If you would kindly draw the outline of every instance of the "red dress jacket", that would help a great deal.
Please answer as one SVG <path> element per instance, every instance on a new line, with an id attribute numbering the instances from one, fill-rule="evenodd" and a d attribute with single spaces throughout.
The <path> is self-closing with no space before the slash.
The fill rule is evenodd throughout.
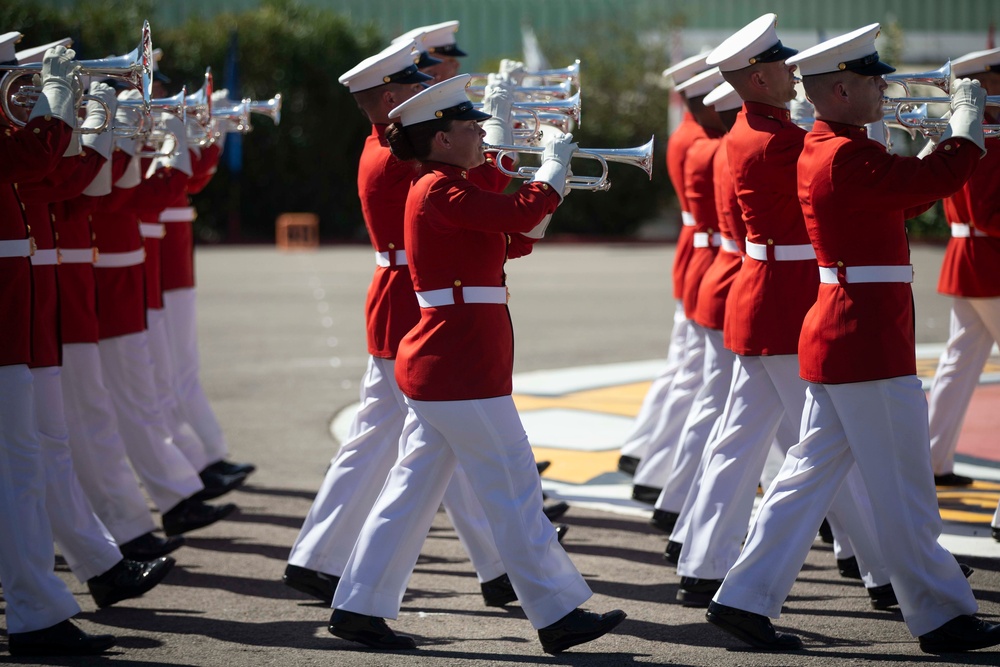
<path id="1" fill-rule="evenodd" d="M 193 219 L 197 216 L 191 204 L 190 195 L 196 194 L 204 188 L 216 171 L 220 156 L 220 150 L 216 143 L 201 149 L 200 156 L 191 151 L 192 175 L 188 181 L 184 192 L 178 194 L 167 206 L 159 219 L 166 224 L 166 232 L 160 246 L 162 267 L 161 272 L 162 290 L 188 289 L 195 287 L 194 260 Z M 187 220 L 169 220 L 172 212 L 181 213 Z"/>
<path id="2" fill-rule="evenodd" d="M 798 165 L 799 189 L 806 225 L 820 265 L 838 270 L 839 284 L 820 284 L 816 302 L 809 311 L 802 326 L 799 354 L 801 376 L 807 381 L 833 384 L 869 381 L 916 374 L 912 286 L 905 282 L 847 283 L 845 275 L 849 267 L 908 265 L 910 260 L 904 221 L 927 209 L 932 202 L 957 191 L 977 167 L 981 152 L 972 142 L 950 138 L 924 159 L 890 155 L 879 143 L 869 140 L 865 128 L 817 120 L 808 136 Z"/>
<path id="3" fill-rule="evenodd" d="M 690 211 L 684 180 L 684 168 L 688 150 L 695 141 L 706 136 L 703 129 L 689 112 L 685 112 L 681 122 L 668 141 L 666 158 L 669 177 L 678 199 L 682 212 L 682 216 L 686 216 Z M 683 294 L 683 282 L 692 251 L 693 226 L 682 225 L 678 237 L 672 273 L 674 299 L 681 299 Z"/>
<path id="4" fill-rule="evenodd" d="M 689 209 L 695 221 L 692 237 L 692 252 L 684 275 L 682 298 L 685 314 L 689 319 L 693 318 L 696 310 L 700 285 L 706 272 L 713 262 L 719 248 L 713 244 L 713 239 L 719 230 L 714 182 L 714 158 L 720 143 L 720 136 L 714 132 L 693 143 L 686 156 L 684 181 Z M 703 245 L 698 243 L 699 235 L 707 235 L 708 245 Z"/>
<path id="5" fill-rule="evenodd" d="M 968 223 L 972 229 L 968 237 L 953 237 L 949 241 L 943 262 L 938 285 L 939 293 L 965 298 L 1000 297 L 1000 139 L 986 139 L 987 151 L 973 175 L 960 191 L 945 200 L 945 211 L 948 222 Z M 995 118 L 986 122 L 996 123 Z"/>
<path id="6" fill-rule="evenodd" d="M 72 127 L 57 119 L 35 118 L 22 129 L 0 127 L 0 241 L 20 241 L 30 238 L 31 234 L 24 213 L 24 206 L 19 197 L 17 183 L 35 181 L 43 178 L 56 167 L 71 139 Z M 3 315 L 0 325 L 0 365 L 26 364 L 31 362 L 32 282 L 32 269 L 29 257 L 2 257 L 0 261 L 0 311 Z"/>
<path id="7" fill-rule="evenodd" d="M 807 245 L 810 241 L 804 225 L 796 187 L 796 164 L 806 132 L 792 123 L 787 109 L 746 101 L 728 135 L 728 156 L 736 192 L 746 229 L 747 241 L 767 246 L 767 262 L 746 258 L 731 288 L 726 306 L 724 340 L 726 348 L 741 356 L 796 354 L 802 320 L 817 295 L 818 275 L 815 260 L 777 261 L 773 259 L 773 245 Z"/>
<path id="8" fill-rule="evenodd" d="M 742 265 L 745 246 L 746 230 L 734 187 L 728 159 L 728 136 L 723 138 L 714 158 L 713 169 L 717 218 L 724 245 L 715 256 L 714 260 L 702 279 L 697 300 L 697 308 L 693 316 L 694 321 L 705 328 L 722 331 L 724 327 L 726 303 L 730 289 Z M 735 244 L 739 251 L 733 253 L 731 244 Z"/>
<path id="9" fill-rule="evenodd" d="M 32 259 L 33 295 L 32 368 L 60 366 L 62 348 L 57 270 L 59 233 L 55 230 L 56 214 L 55 203 L 76 197 L 89 185 L 105 162 L 105 157 L 86 147 L 78 155 L 63 158 L 52 172 L 40 181 L 24 184 L 19 189 L 25 208 L 25 214 L 36 242 L 36 251 Z"/>
<path id="10" fill-rule="evenodd" d="M 405 239 L 412 282 L 417 292 L 450 289 L 461 287 L 503 287 L 505 283 L 504 263 L 507 257 L 507 233 L 527 232 L 558 206 L 561 197 L 544 183 L 525 183 L 514 195 L 487 191 L 470 182 L 466 171 L 458 167 L 437 163 L 424 163 L 421 176 L 411 185 L 405 208 Z M 513 334 L 508 307 L 504 304 L 458 303 L 448 306 L 420 308 L 420 321 L 400 341 L 395 368 L 397 383 L 405 395 L 418 400 L 470 400 L 508 395 L 512 392 Z"/>
<path id="11" fill-rule="evenodd" d="M 165 236 L 165 223 L 147 221 L 158 221 L 161 213 L 172 202 L 183 196 L 190 181 L 185 173 L 171 168 L 162 168 L 155 173 L 153 178 L 145 179 L 137 186 L 137 191 L 131 199 L 133 210 L 140 220 L 140 233 L 145 251 L 145 261 L 146 309 L 163 309 L 162 288 L 162 241 Z M 155 178 L 162 170 L 166 172 L 162 178 Z M 143 171 L 145 175 L 147 166 L 144 159 Z"/>

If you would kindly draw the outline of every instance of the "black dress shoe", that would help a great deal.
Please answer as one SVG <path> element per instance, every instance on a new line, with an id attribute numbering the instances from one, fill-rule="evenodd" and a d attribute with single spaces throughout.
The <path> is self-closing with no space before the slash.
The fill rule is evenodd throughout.
<path id="1" fill-rule="evenodd" d="M 972 615 L 961 615 L 949 621 L 938 628 L 919 637 L 919 642 L 922 652 L 935 654 L 961 652 L 994 646 L 1000 644 L 1000 624 L 994 624 L 986 622 Z"/>
<path id="2" fill-rule="evenodd" d="M 166 556 L 148 562 L 123 559 L 109 570 L 87 581 L 88 588 L 98 607 L 106 607 L 123 600 L 139 597 L 157 585 L 174 566 L 175 561 L 172 557 Z"/>
<path id="3" fill-rule="evenodd" d="M 558 519 L 566 513 L 570 507 L 569 504 L 564 501 L 558 501 L 542 507 L 543 508 L 543 512 L 550 521 L 554 521 Z"/>
<path id="4" fill-rule="evenodd" d="M 191 499 L 202 501 L 210 500 L 221 496 L 243 485 L 248 475 L 246 474 L 221 474 L 207 471 L 207 469 L 199 474 L 204 486 L 202 490 L 191 496 Z"/>
<path id="5" fill-rule="evenodd" d="M 952 472 L 934 476 L 935 486 L 943 486 L 962 487 L 972 485 L 975 480 L 973 478 L 956 474 L 953 472 Z"/>
<path id="6" fill-rule="evenodd" d="M 152 531 L 120 545 L 120 551 L 124 557 L 132 560 L 147 561 L 156 559 L 169 554 L 178 548 L 184 545 L 185 541 L 182 536 L 176 536 L 161 538 Z"/>
<path id="7" fill-rule="evenodd" d="M 544 651 L 550 654 L 556 654 L 574 646 L 597 639 L 613 629 L 627 617 L 626 613 L 620 610 L 615 610 L 602 614 L 575 609 L 557 622 L 538 630 L 538 635 Z"/>
<path id="8" fill-rule="evenodd" d="M 677 565 L 682 548 L 682 543 L 669 540 L 666 546 L 663 557 L 666 562 Z"/>
<path id="9" fill-rule="evenodd" d="M 564 538 L 568 531 L 569 526 L 565 524 L 556 524 L 555 526 L 557 537 L 557 541 L 561 544 Z"/>
<path id="10" fill-rule="evenodd" d="M 67 619 L 48 628 L 27 632 L 8 634 L 8 647 L 12 656 L 57 656 L 96 655 L 102 653 L 116 644 L 116 638 L 111 635 L 91 635 L 84 632 Z"/>
<path id="11" fill-rule="evenodd" d="M 222 460 L 208 466 L 205 470 L 218 474 L 229 475 L 242 474 L 247 476 L 256 470 L 256 465 L 248 463 L 237 463 Z"/>
<path id="12" fill-rule="evenodd" d="M 856 557 L 852 556 L 844 559 L 837 559 L 837 566 L 841 577 L 860 580 L 862 577 Z"/>
<path id="13" fill-rule="evenodd" d="M 324 602 L 327 606 L 331 605 L 339 581 L 339 577 L 298 566 L 288 564 L 282 578 L 283 583 L 292 588 Z"/>
<path id="14" fill-rule="evenodd" d="M 506 573 L 494 579 L 480 584 L 485 605 L 489 607 L 502 607 L 511 602 L 517 601 L 517 596 Z"/>
<path id="15" fill-rule="evenodd" d="M 412 637 L 395 634 L 387 625 L 384 619 L 377 617 L 358 614 L 344 610 L 335 609 L 331 617 L 328 628 L 330 633 L 341 638 L 360 643 L 366 646 L 382 650 L 412 650 L 416 648 L 416 644 Z"/>
<path id="16" fill-rule="evenodd" d="M 221 505 L 211 505 L 192 499 L 186 499 L 162 515 L 162 519 L 164 531 L 168 536 L 177 535 L 208 526 L 224 518 L 236 510 L 236 505 L 229 503 Z"/>
<path id="17" fill-rule="evenodd" d="M 711 602 L 706 613 L 706 618 L 709 622 L 757 649 L 771 651 L 777 651 L 798 650 L 802 648 L 801 638 L 791 634 L 776 632 L 769 618 L 762 615 L 742 610 L 715 602 Z"/>
<path id="18" fill-rule="evenodd" d="M 898 607 L 898 602 L 891 583 L 866 589 L 870 598 L 871 607 L 876 610 L 887 610 L 893 607 Z"/>
<path id="19" fill-rule="evenodd" d="M 823 543 L 830 544 L 834 543 L 834 538 L 832 530 L 828 521 L 824 518 L 819 528 L 818 533 Z"/>
<path id="20" fill-rule="evenodd" d="M 640 462 L 639 458 L 626 455 L 621 455 L 617 464 L 617 470 L 630 476 L 634 476 L 635 473 Z"/>
<path id="21" fill-rule="evenodd" d="M 709 580 L 690 577 L 682 577 L 676 597 L 677 601 L 686 607 L 694 607 L 707 608 L 713 597 L 722 584 L 722 580 Z"/>
<path id="22" fill-rule="evenodd" d="M 664 510 L 654 509 L 653 514 L 649 521 L 649 524 L 667 533 L 671 533 L 679 517 L 679 513 Z"/>
<path id="23" fill-rule="evenodd" d="M 991 526 L 991 530 L 993 539 L 999 542 L 1000 542 L 1000 528 Z"/>
<path id="24" fill-rule="evenodd" d="M 972 567 L 964 563 L 959 563 L 960 568 L 962 572 L 966 579 L 970 578 L 975 571 Z"/>
<path id="25" fill-rule="evenodd" d="M 543 474 L 551 465 L 551 461 L 536 461 L 536 465 L 539 475 Z"/>
<path id="26" fill-rule="evenodd" d="M 632 497 L 633 499 L 644 503 L 655 504 L 662 490 L 663 489 L 637 484 L 633 486 Z"/>

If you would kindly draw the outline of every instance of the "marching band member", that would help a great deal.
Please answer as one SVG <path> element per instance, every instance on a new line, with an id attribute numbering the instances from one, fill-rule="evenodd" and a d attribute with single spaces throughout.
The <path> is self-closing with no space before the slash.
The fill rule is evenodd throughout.
<path id="1" fill-rule="evenodd" d="M 541 488 L 534 458 L 511 397 L 513 342 L 503 268 L 507 255 L 507 233 L 520 232 L 539 238 L 561 198 L 573 146 L 570 135 L 546 147 L 543 163 L 533 180 L 511 195 L 480 189 L 470 178 L 470 171 L 484 164 L 482 121 L 491 117 L 474 109 L 464 92 L 469 79 L 466 74 L 433 86 L 395 108 L 388 117 L 399 120 L 387 130 L 387 139 L 397 158 L 419 160 L 422 168 L 407 197 L 404 236 L 410 273 L 420 306 L 420 322 L 401 340 L 394 371 L 408 408 L 405 445 L 364 527 L 335 594 L 329 630 L 337 636 L 382 649 L 415 649 L 414 639 L 394 634 L 382 618 L 395 617 L 423 540 L 457 464 L 465 470 L 486 514 L 509 579 L 546 652 L 555 653 L 606 634 L 626 617 L 620 610 L 600 615 L 576 608 L 591 596 L 589 588 L 558 542 L 555 530 L 542 512 Z"/>
<path id="2" fill-rule="evenodd" d="M 368 137 L 360 160 L 358 186 L 365 222 L 376 253 L 376 269 L 367 295 L 366 312 L 369 364 L 361 386 L 361 404 L 346 441 L 331 462 L 323 483 L 291 551 L 283 580 L 289 586 L 330 603 L 354 545 L 398 455 L 407 409 L 393 373 L 400 339 L 419 321 L 420 311 L 407 267 L 408 257 L 403 237 L 404 205 L 415 172 L 412 163 L 398 159 L 391 152 L 385 136 L 391 111 L 421 91 L 430 77 L 420 72 L 414 58 L 414 42 L 398 42 L 362 62 L 340 77 L 372 123 L 372 134 Z M 445 507 L 475 567 L 486 606 L 500 606 L 516 600 L 481 506 L 464 473 L 458 468 L 444 499 Z"/>
<path id="3" fill-rule="evenodd" d="M 687 333 L 684 343 L 685 354 L 676 372 L 659 419 L 666 431 L 655 431 L 651 439 L 656 444 L 648 450 L 635 475 L 637 485 L 641 480 L 649 487 L 662 489 L 655 501 L 651 524 L 669 533 L 673 529 L 700 455 L 700 450 L 694 451 L 683 446 L 694 442 L 682 440 L 683 427 L 703 383 L 705 342 L 703 329 L 692 322 L 702 277 L 716 255 L 721 239 L 718 232 L 713 175 L 713 158 L 725 129 L 713 107 L 703 104 L 704 97 L 725 80 L 717 68 L 711 68 L 677 86 L 677 91 L 691 101 L 702 100 L 690 107 L 701 129 L 701 136 L 690 145 L 685 156 L 682 178 L 688 212 L 695 224 L 691 228 L 691 249 L 688 256 L 682 282 L 681 302 L 683 306 Z"/>
<path id="4" fill-rule="evenodd" d="M 45 470 L 33 411 L 31 361 L 31 233 L 26 222 L 16 182 L 41 179 L 54 168 L 69 145 L 76 122 L 76 102 L 71 79 L 74 75 L 73 51 L 60 46 L 45 52 L 40 75 L 41 91 L 24 128 L 15 130 L 4 118 L 0 142 L 0 283 L 0 303 L 8 323 L 1 329 L 4 344 L 0 345 L 0 475 L 5 481 L 0 487 L 0 531 L 5 537 L 0 543 L 0 573 L 7 605 L 8 648 L 14 656 L 99 654 L 114 645 L 115 637 L 108 635 L 88 635 L 68 619 L 81 610 L 65 585 L 52 571 L 54 556 L 52 532 L 46 512 Z M 22 35 L 13 31 L 0 36 L 0 63 L 17 65 L 15 45 Z"/>
<path id="5" fill-rule="evenodd" d="M 925 653 L 943 653 L 970 650 L 1000 644 L 1000 627 L 974 617 L 977 605 L 961 568 L 950 553 L 937 543 L 941 522 L 931 471 L 925 398 L 916 372 L 911 283 L 912 275 L 904 223 L 939 198 L 957 191 L 973 172 L 984 150 L 982 123 L 985 94 L 977 82 L 963 79 L 954 86 L 949 127 L 936 151 L 923 159 L 895 156 L 868 138 L 865 124 L 882 119 L 884 74 L 895 70 L 880 61 L 874 44 L 880 25 L 874 24 L 819 44 L 787 60 L 800 68 L 806 93 L 816 107 L 816 122 L 807 136 L 798 165 L 798 191 L 810 239 L 817 255 L 821 286 L 803 324 L 799 343 L 801 375 L 808 383 L 800 440 L 788 453 L 776 480 L 769 487 L 741 554 L 708 608 L 707 620 L 755 647 L 767 650 L 801 649 L 799 637 L 775 631 L 768 617 L 776 619 L 834 495 L 856 468 L 871 499 L 873 524 L 868 530 L 883 555 L 906 623 Z"/>
<path id="6" fill-rule="evenodd" d="M 936 485 L 968 486 L 973 479 L 953 473 L 953 465 L 960 431 L 972 395 L 994 343 L 1000 340 L 1000 206 L 1000 171 L 1000 139 L 986 138 L 986 145 L 989 150 L 972 177 L 959 191 L 945 200 L 945 210 L 952 231 L 941 270 L 937 291 L 952 297 L 949 340 L 940 358 L 929 395 L 929 420 L 931 459 Z M 952 61 L 952 71 L 955 76 L 977 79 L 988 94 L 1000 94 L 1000 48 L 970 53 Z M 989 123 L 998 123 L 994 108 L 986 111 Z"/>
<path id="7" fill-rule="evenodd" d="M 687 150 L 694 141 L 703 136 L 703 132 L 694 115 L 702 106 L 700 99 L 689 99 L 682 95 L 687 108 L 678 126 L 668 141 L 666 158 L 668 173 L 681 209 L 682 224 L 677 242 L 672 271 L 673 295 L 676 302 L 674 318 L 665 367 L 648 390 L 630 433 L 625 440 L 618 463 L 618 470 L 634 476 L 642 458 L 646 456 L 663 411 L 663 406 L 678 367 L 685 358 L 684 344 L 687 334 L 687 321 L 681 301 L 684 274 L 693 246 L 693 220 L 687 203 L 683 180 L 683 166 Z M 703 53 L 683 60 L 664 71 L 663 76 L 671 79 L 675 87 L 709 68 L 705 63 L 708 53 Z M 653 503 L 661 490 L 654 487 L 649 490 L 640 490 L 639 499 Z"/>
<path id="8" fill-rule="evenodd" d="M 686 604 L 707 603 L 738 556 L 753 507 L 753 500 L 769 448 L 776 438 L 785 451 L 796 442 L 805 394 L 805 383 L 799 376 L 797 341 L 802 319 L 815 298 L 818 282 L 814 251 L 809 241 L 795 189 L 795 166 L 806 132 L 792 123 L 785 104 L 795 97 L 794 67 L 784 61 L 796 51 L 781 44 L 775 29 L 777 15 L 765 14 L 735 33 L 709 55 L 707 63 L 718 66 L 745 103 L 727 139 L 728 158 L 740 209 L 747 229 L 746 258 L 726 298 L 724 345 L 737 355 L 729 395 L 708 448 L 712 455 L 703 472 L 681 552 L 678 570 Z M 864 575 L 873 606 L 880 609 L 896 604 L 886 572 L 879 565 L 879 556 L 862 531 L 867 502 L 863 492 L 857 496 L 844 487 L 832 511 L 850 531 L 851 545 L 864 556 L 858 560 L 871 570 Z M 815 535 L 821 521 L 800 528 Z"/>

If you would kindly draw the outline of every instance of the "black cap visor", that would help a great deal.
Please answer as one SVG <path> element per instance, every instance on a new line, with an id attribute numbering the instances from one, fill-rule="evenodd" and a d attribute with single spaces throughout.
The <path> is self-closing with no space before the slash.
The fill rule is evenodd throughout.
<path id="1" fill-rule="evenodd" d="M 463 51 L 455 44 L 448 45 L 437 47 L 433 47 L 431 50 L 434 54 L 452 57 L 464 57 L 468 55 L 467 53 Z"/>
<path id="2" fill-rule="evenodd" d="M 434 57 L 428 52 L 421 52 L 419 60 L 416 64 L 419 69 L 423 69 L 429 67 L 439 64 L 443 61 Z"/>
<path id="3" fill-rule="evenodd" d="M 798 53 L 798 50 L 785 46 L 779 41 L 775 45 L 750 59 L 750 64 L 777 62 L 785 60 Z"/>

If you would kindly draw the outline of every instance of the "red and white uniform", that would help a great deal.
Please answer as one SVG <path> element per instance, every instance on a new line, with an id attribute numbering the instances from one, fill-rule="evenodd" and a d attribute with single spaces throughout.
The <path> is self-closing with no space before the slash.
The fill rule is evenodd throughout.
<path id="1" fill-rule="evenodd" d="M 840 486 L 871 496 L 872 529 L 851 536 L 857 549 L 861 539 L 876 538 L 910 633 L 919 637 L 961 614 L 973 614 L 978 606 L 955 558 L 937 543 L 941 522 L 930 468 L 925 400 L 915 371 L 911 271 L 904 221 L 937 199 L 956 191 L 975 169 L 981 151 L 970 142 L 949 138 L 924 160 L 889 155 L 881 145 L 868 139 L 865 128 L 817 120 L 805 143 L 798 169 L 799 196 L 820 269 L 819 296 L 803 322 L 799 355 L 803 377 L 810 379 L 800 442 L 789 451 L 780 473 L 767 492 L 742 554 L 715 598 L 722 603 L 776 618 L 832 499 Z M 863 483 L 854 484 L 847 472 L 858 468 Z"/>
<path id="2" fill-rule="evenodd" d="M 952 472 L 960 430 L 972 395 L 993 345 L 1000 340 L 1000 139 L 987 138 L 987 151 L 973 175 L 960 191 L 944 200 L 946 219 L 951 224 L 952 236 L 947 246 L 937 290 L 952 297 L 949 340 L 942 354 L 933 380 L 929 397 L 929 420 L 932 466 L 936 476 Z M 985 122 L 996 123 L 996 118 L 988 118 Z"/>
<path id="3" fill-rule="evenodd" d="M 399 455 L 399 443 L 408 409 L 395 377 L 395 359 L 401 338 L 420 320 L 420 308 L 415 297 L 404 236 L 403 215 L 410 184 L 417 174 L 415 162 L 401 162 L 390 152 L 385 137 L 386 125 L 375 124 L 367 140 L 359 162 L 358 190 L 366 225 L 375 254 L 376 267 L 368 292 L 366 307 L 366 329 L 370 360 L 361 385 L 360 408 L 351 425 L 347 439 L 333 459 L 289 556 L 289 564 L 336 576 L 342 574 L 361 529 Z M 447 488 L 443 503 L 481 581 L 489 581 L 505 573 L 485 515 L 462 469 L 458 468 Z M 500 190 L 508 181 L 496 169 L 475 169 L 476 177 Z"/>
<path id="4" fill-rule="evenodd" d="M 80 609 L 73 596 L 52 570 L 54 554 L 52 533 L 45 507 L 45 476 L 34 416 L 32 393 L 33 378 L 27 366 L 31 361 L 31 240 L 15 183 L 42 179 L 54 169 L 70 141 L 72 127 L 58 120 L 40 117 L 32 120 L 22 129 L 0 127 L 0 309 L 4 314 L 4 326 L 0 327 L 0 477 L 6 481 L 0 487 L 0 531 L 5 537 L 0 543 L 0 578 L 3 582 L 8 633 L 21 633 L 50 627 L 78 613 Z"/>
<path id="5" fill-rule="evenodd" d="M 504 264 L 507 258 L 507 234 L 529 231 L 558 205 L 560 196 L 543 183 L 528 183 L 511 196 L 476 188 L 462 168 L 436 163 L 425 163 L 420 178 L 413 183 L 407 199 L 405 237 L 411 276 L 422 309 L 419 323 L 401 340 L 396 362 L 396 378 L 409 406 L 402 452 L 364 526 L 334 597 L 334 607 L 368 615 L 394 618 L 421 545 L 456 465 L 462 466 L 486 512 L 505 570 L 532 625 L 539 628 L 557 621 L 591 596 L 589 589 L 557 541 L 554 529 L 542 512 L 540 482 L 531 450 L 510 395 L 513 357 L 513 334 L 506 298 Z"/>

